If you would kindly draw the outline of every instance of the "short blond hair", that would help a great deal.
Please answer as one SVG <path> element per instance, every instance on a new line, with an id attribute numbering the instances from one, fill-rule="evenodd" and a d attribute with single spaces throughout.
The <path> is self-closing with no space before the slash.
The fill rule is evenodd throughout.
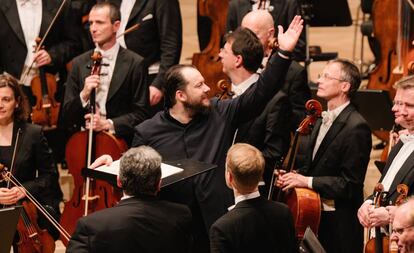
<path id="1" fill-rule="evenodd" d="M 410 89 L 414 88 L 414 75 L 410 75 L 402 78 L 395 83 L 393 87 L 395 88 L 393 89 L 400 89 L 398 88 L 405 89 Z"/>
<path id="2" fill-rule="evenodd" d="M 256 148 L 248 144 L 243 143 L 239 143 L 234 145 L 229 149 L 226 160 L 226 168 L 232 175 L 234 179 L 235 185 L 238 190 L 245 191 L 253 190 L 258 184 L 262 178 L 264 170 L 265 165 L 265 161 L 263 156 L 261 152 Z"/>

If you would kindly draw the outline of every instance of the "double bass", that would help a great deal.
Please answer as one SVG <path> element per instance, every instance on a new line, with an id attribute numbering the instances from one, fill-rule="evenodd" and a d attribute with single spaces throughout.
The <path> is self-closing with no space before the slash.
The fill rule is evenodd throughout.
<path id="1" fill-rule="evenodd" d="M 306 228 L 309 226 L 314 233 L 318 233 L 321 214 L 321 202 L 319 194 L 312 190 L 307 188 L 302 188 L 296 187 L 284 194 L 280 188 L 276 199 L 287 204 L 293 216 L 296 232 L 298 238 L 303 238 Z M 318 118 L 320 118 L 322 110 L 322 105 L 316 100 L 312 99 L 306 102 L 305 106 L 308 114 L 305 119 L 301 123 L 295 133 L 291 146 L 285 172 L 292 172 L 296 157 L 298 140 L 299 140 L 299 135 L 305 135 L 310 133 Z M 271 181 L 268 199 L 272 199 L 274 176 L 275 178 L 275 173 L 274 173 Z"/>
<path id="2" fill-rule="evenodd" d="M 375 0 L 372 7 L 373 33 L 375 38 L 380 44 L 379 62 L 373 71 L 369 75 L 368 89 L 376 89 L 389 91 L 392 100 L 395 95 L 394 83 L 404 76 L 413 72 L 414 64 L 414 47 L 413 43 L 414 37 L 414 27 L 412 27 L 413 19 L 413 10 L 406 0 Z M 388 132 L 382 131 L 374 131 L 375 135 L 384 141 L 388 141 Z"/>
<path id="3" fill-rule="evenodd" d="M 106 182 L 99 180 L 85 179 L 81 174 L 81 169 L 88 167 L 94 159 L 104 154 L 108 154 L 115 159 L 119 159 L 122 153 L 127 150 L 127 145 L 125 141 L 116 137 L 109 133 L 104 131 L 94 133 L 92 124 L 93 120 L 91 118 L 91 125 L 88 131 L 80 131 L 71 136 L 66 146 L 66 151 L 65 155 L 69 172 L 73 177 L 75 186 L 70 201 L 65 202 L 65 207 L 61 219 L 61 224 L 70 234 L 74 233 L 76 222 L 79 218 L 93 212 L 103 209 L 115 206 L 119 201 L 121 197 L 121 191 L 115 188 Z M 92 75 L 99 75 L 102 62 L 102 57 L 99 52 L 95 52 L 91 57 L 94 63 L 91 72 Z M 91 115 L 95 115 L 95 90 L 93 90 L 90 96 L 90 111 Z M 63 243 L 67 246 L 68 240 L 61 238 Z"/>
<path id="4" fill-rule="evenodd" d="M 211 88 L 210 95 L 214 96 L 221 92 L 216 85 L 220 80 L 228 78 L 222 71 L 222 64 L 219 59 L 218 55 L 220 51 L 221 43 L 221 39 L 225 32 L 226 19 L 227 15 L 228 3 L 230 1 L 224 0 L 198 0 L 199 14 L 210 18 L 211 22 L 211 31 L 210 40 L 205 49 L 202 52 L 193 54 L 192 64 L 198 69 L 205 79 L 206 84 Z"/>

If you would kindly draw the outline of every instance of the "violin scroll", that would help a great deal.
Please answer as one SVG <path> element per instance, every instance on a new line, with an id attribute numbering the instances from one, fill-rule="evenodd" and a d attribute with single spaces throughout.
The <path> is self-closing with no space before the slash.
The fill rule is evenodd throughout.
<path id="1" fill-rule="evenodd" d="M 311 130 L 315 124 L 317 119 L 321 117 L 322 110 L 322 106 L 319 101 L 313 99 L 306 101 L 305 107 L 308 115 L 306 117 L 300 124 L 297 130 L 296 131 L 301 134 L 304 135 L 309 134 Z"/>
<path id="2" fill-rule="evenodd" d="M 230 99 L 234 96 L 234 92 L 231 91 L 231 83 L 229 83 L 226 79 L 222 79 L 217 82 L 217 89 L 221 92 L 216 96 L 221 100 Z"/>

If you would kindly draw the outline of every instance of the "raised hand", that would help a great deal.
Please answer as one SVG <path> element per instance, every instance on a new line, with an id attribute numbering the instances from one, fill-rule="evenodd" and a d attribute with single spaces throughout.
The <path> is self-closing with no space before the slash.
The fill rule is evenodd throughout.
<path id="1" fill-rule="evenodd" d="M 278 39 L 279 47 L 281 50 L 288 51 L 292 51 L 295 47 L 301 33 L 303 29 L 303 20 L 300 15 L 296 15 L 285 32 L 283 31 L 283 27 L 279 25 L 278 28 Z"/>

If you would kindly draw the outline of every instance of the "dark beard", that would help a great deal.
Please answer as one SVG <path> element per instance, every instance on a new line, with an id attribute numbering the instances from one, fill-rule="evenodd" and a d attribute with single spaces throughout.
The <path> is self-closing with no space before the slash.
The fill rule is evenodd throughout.
<path id="1" fill-rule="evenodd" d="M 187 102 L 183 102 L 184 108 L 186 108 L 188 112 L 189 112 L 191 116 L 199 115 L 205 115 L 210 113 L 211 109 L 211 104 L 207 106 L 204 105 L 200 103 L 194 104 L 196 103 Z"/>

